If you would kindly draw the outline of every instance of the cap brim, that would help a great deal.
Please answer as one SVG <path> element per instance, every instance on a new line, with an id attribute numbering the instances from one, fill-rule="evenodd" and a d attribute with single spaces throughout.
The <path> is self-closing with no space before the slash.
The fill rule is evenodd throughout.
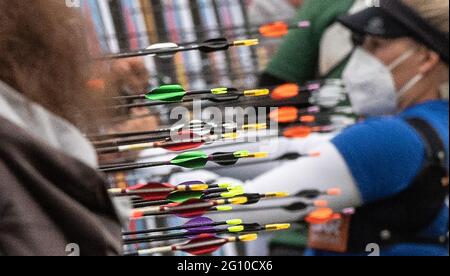
<path id="1" fill-rule="evenodd" d="M 399 23 L 395 21 L 392 17 L 387 14 L 380 8 L 372 7 L 359 12 L 354 14 L 342 16 L 338 18 L 338 21 L 353 32 L 359 35 L 368 35 L 377 36 L 385 38 L 396 38 L 405 36 L 405 29 L 401 27 Z"/>

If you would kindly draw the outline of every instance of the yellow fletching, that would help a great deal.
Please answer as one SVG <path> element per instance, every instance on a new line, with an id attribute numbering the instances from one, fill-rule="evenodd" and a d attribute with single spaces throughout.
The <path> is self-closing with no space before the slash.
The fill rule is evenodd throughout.
<path id="1" fill-rule="evenodd" d="M 275 224 L 271 225 L 267 225 L 265 228 L 266 228 L 266 231 L 277 231 L 286 230 L 290 228 L 291 226 L 291 224 Z"/>
<path id="2" fill-rule="evenodd" d="M 258 239 L 258 235 L 256 234 L 247 234 L 249 235 L 245 235 L 239 236 L 239 240 L 243 242 L 249 242 L 254 241 Z"/>
<path id="3" fill-rule="evenodd" d="M 193 185 L 189 186 L 190 190 L 195 191 L 204 191 L 208 189 L 209 187 L 208 185 L 204 184 L 201 184 L 197 185 Z"/>
<path id="4" fill-rule="evenodd" d="M 255 90 L 250 90 L 244 91 L 244 96 L 251 97 L 256 97 L 265 96 L 270 94 L 270 91 L 267 89 L 259 89 Z"/>
<path id="5" fill-rule="evenodd" d="M 221 183 L 223 184 L 218 184 L 218 187 L 221 188 L 225 189 L 233 186 L 233 184 L 227 183 Z"/>
<path id="6" fill-rule="evenodd" d="M 230 192 L 233 191 L 244 191 L 244 186 L 240 185 L 236 185 L 238 186 L 234 186 L 227 188 Z"/>
<path id="7" fill-rule="evenodd" d="M 267 158 L 269 157 L 269 153 L 265 152 L 257 152 L 259 153 L 254 153 L 250 155 L 249 154 L 249 158 Z"/>
<path id="8" fill-rule="evenodd" d="M 267 127 L 268 127 L 266 123 L 262 123 L 264 124 L 253 124 L 245 125 L 241 128 L 244 130 L 254 129 L 255 130 L 267 129 Z"/>
<path id="9" fill-rule="evenodd" d="M 274 193 L 269 193 L 265 194 L 266 198 L 282 198 L 289 197 L 289 194 L 284 192 L 278 192 Z"/>
<path id="10" fill-rule="evenodd" d="M 239 134 L 237 133 L 226 133 L 228 134 L 223 134 L 222 137 L 224 139 L 229 139 L 234 140 L 239 138 Z"/>
<path id="11" fill-rule="evenodd" d="M 219 206 L 215 207 L 217 211 L 228 212 L 226 211 L 231 211 L 234 209 L 230 206 Z"/>
<path id="12" fill-rule="evenodd" d="M 250 154 L 250 152 L 248 151 L 237 151 L 239 152 L 235 152 L 234 155 L 237 158 L 247 158 Z"/>
<path id="13" fill-rule="evenodd" d="M 227 225 L 240 225 L 244 222 L 240 219 L 236 219 L 232 220 L 228 220 L 227 223 L 226 221 Z"/>
<path id="14" fill-rule="evenodd" d="M 233 198 L 229 200 L 231 204 L 240 205 L 244 204 L 248 202 L 248 198 L 244 197 L 236 197 L 238 198 Z"/>
<path id="15" fill-rule="evenodd" d="M 233 233 L 237 233 L 242 232 L 246 229 L 245 228 L 244 226 L 233 226 L 228 228 L 228 232 Z"/>
<path id="16" fill-rule="evenodd" d="M 255 46 L 259 45 L 259 39 L 250 39 L 246 40 L 241 40 L 235 41 L 233 42 L 233 46 L 237 46 L 237 47 L 241 46 L 245 46 L 249 47 L 251 46 Z"/>
<path id="17" fill-rule="evenodd" d="M 215 95 L 220 95 L 227 94 L 228 92 L 228 88 L 214 88 L 216 89 L 211 89 L 211 93 Z"/>

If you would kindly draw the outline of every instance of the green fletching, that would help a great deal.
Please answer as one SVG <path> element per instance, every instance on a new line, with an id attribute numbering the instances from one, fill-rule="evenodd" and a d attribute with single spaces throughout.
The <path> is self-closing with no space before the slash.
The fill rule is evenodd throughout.
<path id="1" fill-rule="evenodd" d="M 186 92 L 182 86 L 178 85 L 165 85 L 160 87 L 153 90 L 145 96 L 148 100 L 155 101 L 162 101 L 177 102 L 182 101 L 184 97 L 186 94 Z"/>
<path id="2" fill-rule="evenodd" d="M 206 164 L 208 162 L 209 156 L 206 154 L 202 152 L 188 152 L 179 155 L 171 161 L 171 164 L 174 165 L 186 168 L 194 169 L 203 168 Z"/>
<path id="3" fill-rule="evenodd" d="M 175 192 L 171 194 L 166 198 L 172 202 L 177 203 L 183 203 L 189 200 L 194 199 L 201 199 L 203 195 L 203 192 Z"/>

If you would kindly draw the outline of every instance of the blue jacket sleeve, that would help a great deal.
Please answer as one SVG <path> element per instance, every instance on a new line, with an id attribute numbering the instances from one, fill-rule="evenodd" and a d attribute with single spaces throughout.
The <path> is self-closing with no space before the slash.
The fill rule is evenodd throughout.
<path id="1" fill-rule="evenodd" d="M 338 149 L 346 161 L 359 188 L 363 198 L 364 203 L 372 202 L 393 196 L 407 189 L 420 172 L 424 165 L 425 157 L 425 148 L 424 143 L 417 132 L 403 120 L 396 118 L 384 118 L 380 119 L 373 119 L 352 127 L 345 131 L 334 139 L 333 143 Z"/>

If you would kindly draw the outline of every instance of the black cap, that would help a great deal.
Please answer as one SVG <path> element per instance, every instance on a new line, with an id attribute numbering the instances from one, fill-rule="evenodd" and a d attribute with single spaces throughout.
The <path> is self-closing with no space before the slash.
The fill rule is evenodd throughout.
<path id="1" fill-rule="evenodd" d="M 400 0 L 380 0 L 380 6 L 368 8 L 356 14 L 343 16 L 338 19 L 338 21 L 358 35 L 371 35 L 389 39 L 393 38 L 410 37 L 414 39 L 440 54 L 441 57 L 448 65 L 449 61 L 449 34 L 442 32 L 428 22 L 412 9 Z"/>

